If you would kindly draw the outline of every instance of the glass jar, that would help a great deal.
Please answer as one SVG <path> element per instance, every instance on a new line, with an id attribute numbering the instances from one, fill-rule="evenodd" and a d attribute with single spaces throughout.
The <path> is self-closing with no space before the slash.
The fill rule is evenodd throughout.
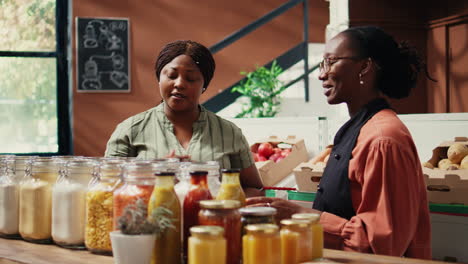
<path id="1" fill-rule="evenodd" d="M 11 155 L 4 155 L 0 157 L 0 237 L 9 238 L 18 238 L 19 236 L 18 223 L 19 225 L 19 186 L 17 181 L 14 176 L 14 160 L 15 156 Z"/>
<path id="2" fill-rule="evenodd" d="M 210 191 L 210 192 L 215 198 L 218 193 L 221 184 L 220 179 L 220 167 L 218 162 L 216 161 L 209 161 L 205 162 L 192 162 L 190 165 L 189 171 L 195 171 L 197 170 L 202 171 L 206 171 L 208 172 L 207 177 L 208 187 Z"/>
<path id="3" fill-rule="evenodd" d="M 190 180 L 191 162 L 181 162 L 179 168 L 179 175 L 176 179 L 176 183 L 174 187 L 176 193 L 180 202 L 182 206 L 185 198 L 185 197 L 189 190 L 190 186 Z"/>
<path id="4" fill-rule="evenodd" d="M 190 227 L 198 225 L 198 216 L 200 209 L 199 201 L 204 200 L 211 200 L 213 199 L 207 184 L 207 171 L 191 171 L 190 174 L 191 179 L 189 191 L 185 197 L 183 205 L 183 231 L 184 253 L 184 260 L 187 256 L 187 247 Z"/>
<path id="5" fill-rule="evenodd" d="M 243 264 L 281 264 L 281 243 L 278 226 L 274 224 L 255 224 L 246 226 L 246 233 L 243 237 Z"/>
<path id="6" fill-rule="evenodd" d="M 52 238 L 57 245 L 69 248 L 84 248 L 85 229 L 86 217 L 86 193 L 88 188 L 88 184 L 95 175 L 98 163 L 94 160 L 76 158 L 78 159 L 71 159 L 65 162 L 64 169 L 52 189 Z"/>
<path id="7" fill-rule="evenodd" d="M 275 224 L 275 221 L 274 216 L 276 215 L 277 211 L 275 208 L 271 207 L 244 207 L 239 210 L 241 215 L 241 219 L 242 227 L 241 229 L 243 236 L 246 232 L 245 228 L 247 225 L 258 224 Z"/>
<path id="8" fill-rule="evenodd" d="M 281 229 L 280 233 L 281 239 L 281 259 L 283 264 L 289 263 L 294 264 L 309 261 L 312 259 L 311 255 L 312 247 L 311 240 L 312 242 L 311 231 L 309 221 L 304 220 L 290 219 L 285 219 L 281 221 Z"/>
<path id="9" fill-rule="evenodd" d="M 128 205 L 133 204 L 139 199 L 142 199 L 147 205 L 152 194 L 155 182 L 154 174 L 156 171 L 157 164 L 147 161 L 135 161 L 130 163 L 125 164 L 123 168 L 123 185 L 116 189 L 113 196 L 113 212 L 114 230 L 118 230 L 118 218 L 122 215 L 123 211 Z"/>
<path id="10" fill-rule="evenodd" d="M 243 207 L 245 204 L 246 197 L 240 183 L 240 169 L 222 169 L 222 180 L 220 188 L 215 200 L 236 200 L 240 202 Z"/>
<path id="11" fill-rule="evenodd" d="M 180 203 L 174 190 L 174 183 L 175 173 L 171 171 L 160 171 L 156 173 L 156 182 L 148 207 L 148 214 L 150 218 L 154 211 L 159 207 L 163 207 L 172 212 L 171 218 L 173 221 L 174 228 L 166 229 L 163 233 L 158 236 L 155 242 L 154 251 L 151 263 L 154 264 L 182 264 L 181 251 L 182 247 L 181 234 L 181 208 Z"/>
<path id="12" fill-rule="evenodd" d="M 19 232 L 22 238 L 28 241 L 38 243 L 51 243 L 52 211 L 52 187 L 57 180 L 59 173 L 59 164 L 51 158 L 46 158 L 42 157 L 34 159 L 31 163 L 30 169 L 26 173 L 25 178 L 20 185 L 20 190 L 19 199 L 20 203 Z"/>
<path id="13" fill-rule="evenodd" d="M 96 179 L 90 186 L 86 196 L 86 214 L 85 237 L 85 244 L 89 251 L 96 254 L 112 255 L 112 250 L 110 238 L 110 233 L 113 229 L 113 192 L 122 185 L 121 177 L 122 175 L 122 169 L 125 161 L 121 159 L 107 159 L 101 161 Z"/>
<path id="14" fill-rule="evenodd" d="M 15 156 L 13 168 L 14 177 L 16 182 L 20 182 L 28 178 L 27 176 L 29 172 L 31 164 L 32 161 L 40 157 L 36 156 Z"/>
<path id="15" fill-rule="evenodd" d="M 225 232 L 224 236 L 227 242 L 227 264 L 239 264 L 241 260 L 241 226 L 239 209 L 241 205 L 239 201 L 233 200 L 208 200 L 204 201 L 200 201 L 200 205 L 201 209 L 199 215 L 199 225 L 212 225 L 224 227 Z"/>
<path id="16" fill-rule="evenodd" d="M 195 226 L 190 228 L 191 235 L 188 241 L 188 264 L 226 264 L 226 240 L 223 235 L 224 235 L 224 229 L 219 226 Z"/>
<path id="17" fill-rule="evenodd" d="M 323 257 L 323 246 L 324 242 L 323 233 L 323 227 L 319 222 L 320 218 L 320 214 L 310 213 L 301 213 L 299 214 L 294 214 L 292 215 L 292 219 L 297 219 L 309 221 L 311 228 L 312 242 L 312 259 L 318 259 Z"/>

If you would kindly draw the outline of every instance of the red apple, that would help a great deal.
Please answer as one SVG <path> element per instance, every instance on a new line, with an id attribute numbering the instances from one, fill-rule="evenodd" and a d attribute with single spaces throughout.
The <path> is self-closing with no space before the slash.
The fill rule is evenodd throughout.
<path id="1" fill-rule="evenodd" d="M 267 158 L 263 157 L 265 156 L 260 155 L 257 153 L 256 152 L 257 161 L 267 161 Z"/>
<path id="2" fill-rule="evenodd" d="M 270 143 L 266 142 L 264 142 L 259 145 L 257 153 L 260 155 L 266 157 L 264 158 L 269 158 L 274 152 L 273 147 Z"/>
<path id="3" fill-rule="evenodd" d="M 277 159 L 281 157 L 281 154 L 279 153 L 276 153 L 272 154 L 269 158 L 269 160 L 271 160 L 275 162 L 277 162 Z"/>

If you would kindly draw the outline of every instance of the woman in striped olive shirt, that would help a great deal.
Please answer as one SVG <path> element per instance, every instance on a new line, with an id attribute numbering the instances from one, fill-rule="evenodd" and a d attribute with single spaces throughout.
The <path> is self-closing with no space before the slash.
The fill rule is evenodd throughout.
<path id="1" fill-rule="evenodd" d="M 218 161 L 222 168 L 241 168 L 241 181 L 247 196 L 262 195 L 262 184 L 247 142 L 241 131 L 237 126 L 209 111 L 199 104 L 200 96 L 207 88 L 213 76 L 215 68 L 215 62 L 209 50 L 197 42 L 187 40 L 169 43 L 161 50 L 155 65 L 155 71 L 159 84 L 162 103 L 155 107 L 131 117 L 119 124 L 108 141 L 105 156 L 136 157 L 140 159 L 149 159 L 171 157 L 189 158 L 194 161 L 204 162 L 209 161 Z"/>

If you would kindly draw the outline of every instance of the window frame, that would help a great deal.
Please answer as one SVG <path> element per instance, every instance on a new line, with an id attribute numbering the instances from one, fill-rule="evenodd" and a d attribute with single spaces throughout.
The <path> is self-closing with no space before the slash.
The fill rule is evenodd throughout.
<path id="1" fill-rule="evenodd" d="M 37 58 L 56 58 L 56 78 L 57 122 L 57 128 L 58 152 L 36 153 L 0 153 L 3 154 L 26 155 L 39 155 L 43 156 L 60 155 L 68 155 L 73 154 L 71 124 L 71 103 L 70 80 L 69 76 L 70 70 L 70 60 L 68 55 L 71 54 L 70 49 L 70 29 L 69 10 L 70 0 L 56 0 L 55 14 L 56 46 L 56 50 L 53 52 L 27 51 L 0 51 L 0 57 Z"/>

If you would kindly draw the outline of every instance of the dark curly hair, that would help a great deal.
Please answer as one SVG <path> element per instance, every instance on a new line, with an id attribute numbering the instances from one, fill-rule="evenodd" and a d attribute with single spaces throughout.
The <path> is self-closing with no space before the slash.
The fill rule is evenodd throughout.
<path id="1" fill-rule="evenodd" d="M 353 27 L 346 30 L 341 33 L 350 39 L 354 49 L 356 50 L 358 56 L 362 58 L 370 58 L 378 65 L 379 71 L 377 78 L 377 87 L 382 93 L 389 97 L 398 99 L 408 97 L 412 89 L 416 86 L 420 71 L 424 69 L 427 77 L 432 80 L 428 74 L 425 62 L 421 58 L 417 50 L 406 42 L 397 43 L 392 36 L 383 31 L 381 28 L 373 26 L 364 26 L 362 27 Z"/>
<path id="2" fill-rule="evenodd" d="M 206 90 L 214 74 L 215 68 L 215 62 L 213 57 L 210 51 L 206 47 L 201 44 L 194 41 L 188 40 L 179 40 L 167 44 L 163 47 L 158 56 L 155 65 L 155 73 L 159 82 L 162 68 L 169 63 L 175 58 L 181 55 L 186 55 L 192 58 L 200 70 L 202 74 L 204 79 L 204 84 L 203 86 Z"/>

